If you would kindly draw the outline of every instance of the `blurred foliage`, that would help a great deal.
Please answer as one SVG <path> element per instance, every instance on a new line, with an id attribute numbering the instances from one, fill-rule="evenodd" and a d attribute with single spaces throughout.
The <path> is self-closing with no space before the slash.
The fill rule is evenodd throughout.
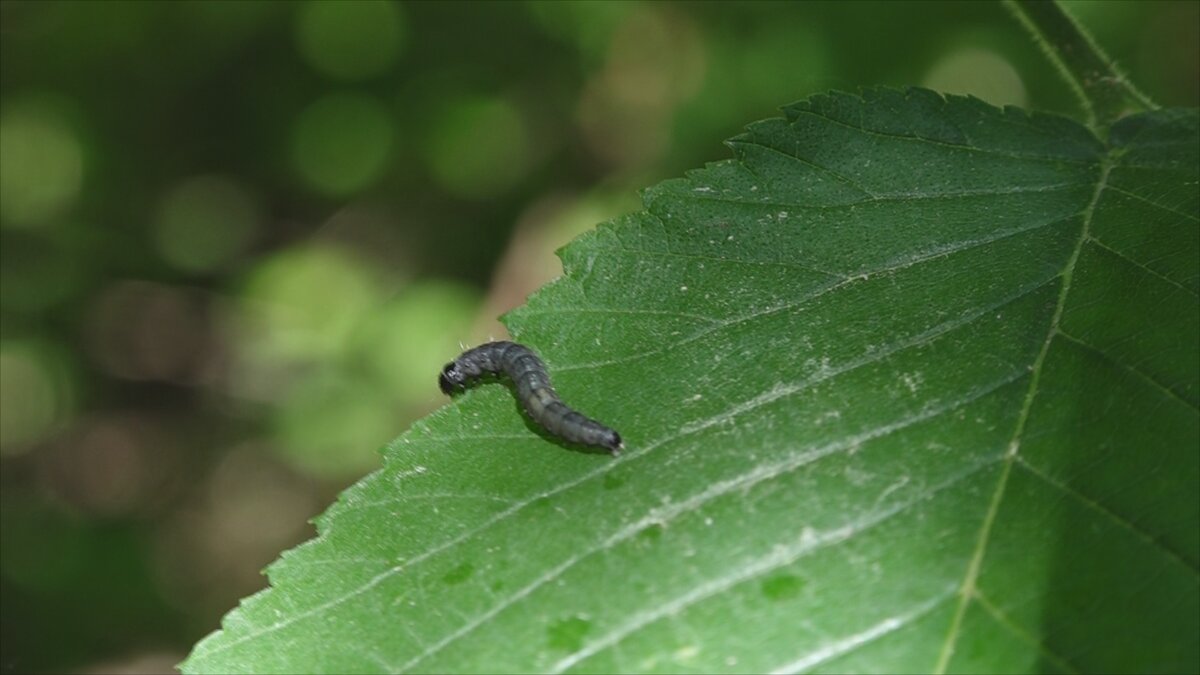
<path id="1" fill-rule="evenodd" d="M 266 583 L 257 572 L 282 549 L 311 535 L 306 522 L 343 486 L 378 463 L 372 452 L 440 402 L 433 373 L 465 343 L 501 335 L 494 318 L 558 272 L 551 251 L 597 221 L 636 208 L 636 189 L 726 154 L 719 144 L 745 124 L 811 92 L 873 84 L 919 84 L 1032 108 L 1074 112 L 1071 96 L 1016 23 L 992 3 L 716 3 L 32 2 L 0 1 L 0 459 L 3 541 L 0 671 L 163 669 L 239 598 Z M 1197 105 L 1199 5 L 1193 2 L 1071 2 L 1068 6 L 1151 97 L 1163 105 Z"/>

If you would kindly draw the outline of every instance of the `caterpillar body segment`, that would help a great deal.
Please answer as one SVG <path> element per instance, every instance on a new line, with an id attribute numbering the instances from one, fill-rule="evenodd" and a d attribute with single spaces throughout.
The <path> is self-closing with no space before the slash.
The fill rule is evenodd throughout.
<path id="1" fill-rule="evenodd" d="M 487 343 L 466 351 L 444 367 L 439 377 L 439 387 L 445 395 L 463 390 L 485 376 L 495 374 L 506 374 L 515 386 L 517 397 L 530 418 L 550 433 L 572 443 L 605 448 L 617 456 L 624 444 L 616 431 L 572 409 L 562 402 L 551 384 L 545 365 L 528 347 L 509 341 L 498 341 Z"/>

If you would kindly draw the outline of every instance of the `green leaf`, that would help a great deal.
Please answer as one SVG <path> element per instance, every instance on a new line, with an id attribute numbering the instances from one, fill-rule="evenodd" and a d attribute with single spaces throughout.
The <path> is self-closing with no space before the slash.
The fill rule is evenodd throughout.
<path id="1" fill-rule="evenodd" d="M 730 143 L 737 157 L 647 190 L 644 211 L 602 226 L 563 249 L 564 275 L 506 318 L 513 335 L 542 353 L 564 399 L 622 432 L 628 451 L 619 459 L 568 451 L 530 425 L 504 385 L 484 385 L 417 424 L 387 449 L 385 468 L 354 486 L 318 522 L 320 537 L 286 554 L 268 570 L 274 587 L 244 601 L 183 665 L 188 672 L 274 671 L 571 672 L 656 671 L 1196 671 L 1200 586 L 1198 293 L 1197 112 L 1148 112 L 1117 123 L 1104 143 L 1076 122 L 918 90 L 870 90 L 862 96 L 827 94 L 785 108 L 786 118 L 761 121 Z"/>

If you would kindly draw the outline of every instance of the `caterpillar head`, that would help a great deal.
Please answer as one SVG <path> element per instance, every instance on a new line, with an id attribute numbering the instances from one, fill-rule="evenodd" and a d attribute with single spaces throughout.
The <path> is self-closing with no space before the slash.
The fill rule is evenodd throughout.
<path id="1" fill-rule="evenodd" d="M 615 430 L 607 429 L 600 444 L 604 447 L 608 449 L 613 456 L 619 456 L 624 448 L 624 444 L 619 434 Z"/>
<path id="2" fill-rule="evenodd" d="M 457 367 L 455 362 L 451 362 L 446 365 L 439 376 L 438 384 L 441 390 L 444 394 L 449 395 L 456 391 L 460 391 L 465 387 L 467 376 Z"/>

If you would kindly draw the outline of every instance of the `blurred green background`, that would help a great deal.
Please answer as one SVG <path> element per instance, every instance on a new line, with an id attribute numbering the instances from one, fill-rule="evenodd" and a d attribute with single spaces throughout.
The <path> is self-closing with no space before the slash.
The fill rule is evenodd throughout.
<path id="1" fill-rule="evenodd" d="M 994 3 L 723 3 L 33 2 L 2 0 L 0 10 L 0 469 L 3 672 L 166 672 L 243 596 L 265 586 L 259 571 L 283 549 L 313 536 L 308 522 L 348 484 L 380 464 L 377 449 L 443 400 L 435 385 L 436 370 L 464 344 L 504 335 L 496 317 L 559 272 L 553 250 L 598 221 L 638 208 L 637 189 L 729 154 L 720 142 L 779 106 L 813 92 L 878 84 L 915 84 L 1038 109 L 1073 112 L 1073 100 L 1014 20 Z M 1198 105 L 1200 4 L 1192 2 L 1080 2 L 1067 5 L 1147 93 L 1162 105 Z"/>

